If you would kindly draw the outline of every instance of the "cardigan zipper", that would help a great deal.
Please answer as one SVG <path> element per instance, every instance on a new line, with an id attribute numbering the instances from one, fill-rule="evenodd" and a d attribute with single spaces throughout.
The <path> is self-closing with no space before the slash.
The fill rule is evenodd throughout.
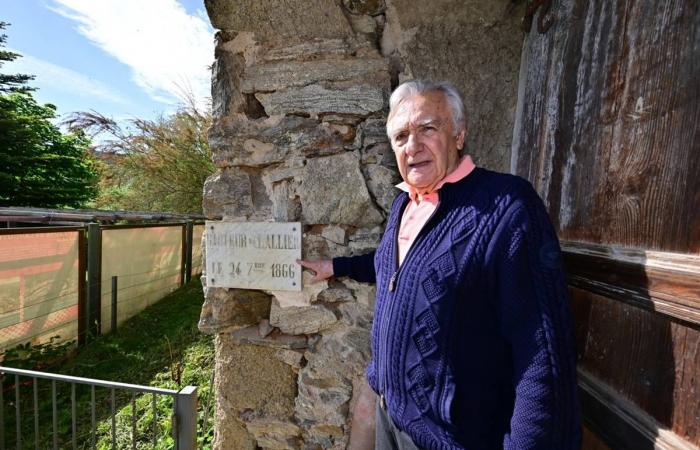
<path id="1" fill-rule="evenodd" d="M 404 264 L 399 265 L 398 240 L 400 225 L 399 221 L 393 243 L 395 247 L 395 259 L 396 269 L 389 281 L 389 292 L 394 292 L 396 287 L 401 268 Z M 438 197 L 438 203 L 435 209 L 431 214 L 419 232 L 404 259 L 404 263 L 409 259 L 421 237 L 425 236 L 425 231 L 437 212 L 441 203 L 439 195 Z M 392 295 L 387 304 L 381 331 L 382 338 L 382 342 L 386 345 L 388 337 L 388 319 L 393 316 L 394 303 Z M 378 365 L 381 371 L 380 380 L 380 395 L 385 396 L 388 383 L 388 372 L 384 365 Z"/>
<path id="2" fill-rule="evenodd" d="M 394 292 L 395 291 L 399 275 L 403 264 L 399 264 L 398 235 L 400 227 L 400 222 L 395 236 L 394 244 L 395 242 L 395 255 L 396 269 L 390 278 L 388 287 L 390 292 Z M 417 246 L 420 238 L 424 236 L 426 229 L 440 207 L 441 201 L 438 193 L 438 203 L 435 209 L 431 214 L 419 232 L 404 259 L 404 263 L 407 260 Z"/>

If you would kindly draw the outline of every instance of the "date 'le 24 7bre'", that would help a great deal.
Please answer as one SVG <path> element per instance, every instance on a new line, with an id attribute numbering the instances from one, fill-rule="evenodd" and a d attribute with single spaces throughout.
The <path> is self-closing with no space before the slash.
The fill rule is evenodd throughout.
<path id="1" fill-rule="evenodd" d="M 286 278 L 293 279 L 295 276 L 295 269 L 294 264 L 276 263 L 270 264 L 271 276 L 273 278 Z M 232 262 L 228 264 L 230 269 L 229 276 L 233 277 L 238 276 L 246 269 L 241 267 L 241 262 Z M 254 272 L 260 272 L 264 270 L 265 263 L 255 263 L 247 262 L 247 276 Z M 221 275 L 223 272 L 222 264 L 218 262 L 212 262 L 212 273 Z"/>

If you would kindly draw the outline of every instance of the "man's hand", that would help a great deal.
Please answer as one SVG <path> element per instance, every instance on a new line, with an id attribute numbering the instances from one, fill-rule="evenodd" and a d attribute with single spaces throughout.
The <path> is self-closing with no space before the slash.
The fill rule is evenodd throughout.
<path id="1" fill-rule="evenodd" d="M 309 261 L 301 260 L 297 259 L 296 262 L 305 268 L 312 270 L 315 274 L 311 281 L 313 283 L 323 281 L 333 276 L 333 265 L 332 260 L 325 260 Z"/>

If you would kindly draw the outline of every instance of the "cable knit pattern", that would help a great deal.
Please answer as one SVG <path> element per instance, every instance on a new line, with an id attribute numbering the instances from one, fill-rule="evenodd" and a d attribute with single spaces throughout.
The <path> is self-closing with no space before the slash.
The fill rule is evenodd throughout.
<path id="1" fill-rule="evenodd" d="M 573 331 L 558 242 L 543 205 L 533 188 L 523 179 L 478 168 L 461 181 L 441 187 L 439 205 L 397 271 L 397 228 L 408 198 L 406 193 L 399 194 L 393 205 L 382 242 L 373 256 L 375 278 L 370 275 L 371 256 L 334 259 L 334 271 L 337 276 L 350 275 L 377 283 L 377 299 L 372 334 L 373 357 L 367 370 L 367 379 L 376 392 L 385 395 L 388 411 L 398 427 L 407 432 L 422 449 L 519 449 L 574 450 L 580 447 L 580 421 L 576 391 Z"/>

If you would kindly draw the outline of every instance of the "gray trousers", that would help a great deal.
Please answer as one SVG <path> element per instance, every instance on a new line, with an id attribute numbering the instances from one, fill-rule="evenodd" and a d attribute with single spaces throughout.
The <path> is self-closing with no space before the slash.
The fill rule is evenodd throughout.
<path id="1" fill-rule="evenodd" d="M 376 425 L 375 450 L 420 450 L 413 442 L 407 434 L 396 427 L 386 411 L 382 407 L 379 397 L 376 403 Z"/>

